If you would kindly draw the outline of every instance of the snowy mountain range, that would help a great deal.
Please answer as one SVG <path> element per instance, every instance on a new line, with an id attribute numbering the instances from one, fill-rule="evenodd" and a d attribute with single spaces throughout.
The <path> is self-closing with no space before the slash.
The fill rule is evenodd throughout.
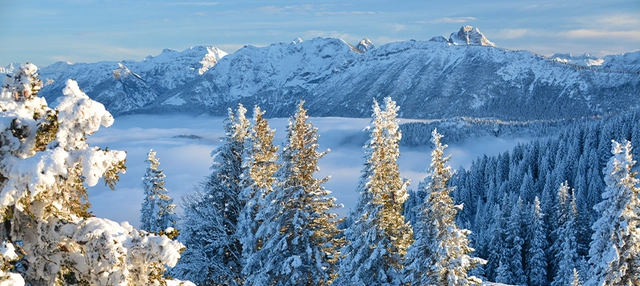
<path id="1" fill-rule="evenodd" d="M 307 41 L 297 39 L 289 43 L 277 43 L 264 47 L 245 46 L 231 55 L 211 46 L 194 47 L 181 52 L 166 50 L 154 57 L 150 56 L 141 61 L 102 62 L 73 64 L 61 62 L 40 69 L 40 77 L 46 85 L 39 94 L 50 102 L 59 96 L 66 78 L 74 78 L 88 95 L 101 102 L 115 115 L 142 113 L 177 113 L 225 115 L 227 108 L 242 103 L 248 107 L 258 104 L 272 117 L 290 116 L 299 100 L 304 99 L 311 116 L 369 117 L 372 100 L 390 96 L 400 104 L 400 116 L 407 118 L 443 118 L 459 116 L 482 117 L 510 120 L 552 119 L 592 116 L 623 111 L 640 106 L 640 51 L 598 58 L 588 55 L 558 54 L 548 57 L 525 51 L 516 51 L 498 48 L 476 28 L 466 26 L 446 38 L 441 36 L 425 41 L 403 41 L 376 47 L 367 38 L 354 46 L 340 39 L 330 38 L 317 38 Z"/>

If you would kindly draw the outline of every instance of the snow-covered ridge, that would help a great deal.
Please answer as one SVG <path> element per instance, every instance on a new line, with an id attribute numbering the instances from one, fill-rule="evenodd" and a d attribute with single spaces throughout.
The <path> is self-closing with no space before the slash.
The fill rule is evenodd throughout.
<path id="1" fill-rule="evenodd" d="M 604 63 L 604 59 L 596 57 L 587 53 L 580 55 L 575 56 L 570 53 L 566 54 L 556 53 L 549 58 L 564 63 L 569 63 L 578 65 L 589 66 L 600 66 Z"/>
<path id="2" fill-rule="evenodd" d="M 41 78 L 54 80 L 40 92 L 45 97 L 58 96 L 61 78 L 75 78 L 87 94 L 100 101 L 115 115 L 138 113 L 207 113 L 224 116 L 228 107 L 242 103 L 246 106 L 259 105 L 271 116 L 288 116 L 300 99 L 306 100 L 310 113 L 316 116 L 330 116 L 369 117 L 371 100 L 391 96 L 402 106 L 401 116 L 411 118 L 434 118 L 462 116 L 508 119 L 552 119 L 598 115 L 638 107 L 634 94 L 640 93 L 640 52 L 604 57 L 599 66 L 584 66 L 538 55 L 527 51 L 514 51 L 497 48 L 476 28 L 465 26 L 448 38 L 440 36 L 427 41 L 403 41 L 375 47 L 370 40 L 365 39 L 355 46 L 336 38 L 297 39 L 287 43 L 275 43 L 265 47 L 246 46 L 229 55 L 213 47 L 198 46 L 181 52 L 166 50 L 159 55 L 142 61 L 102 62 L 91 64 L 74 64 L 58 63 L 42 69 Z M 115 79 L 113 74 L 121 65 L 139 76 Z"/>

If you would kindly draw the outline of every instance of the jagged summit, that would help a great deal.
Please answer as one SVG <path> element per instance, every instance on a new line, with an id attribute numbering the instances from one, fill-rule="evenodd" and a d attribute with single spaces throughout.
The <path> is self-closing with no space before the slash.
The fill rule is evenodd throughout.
<path id="1" fill-rule="evenodd" d="M 359 42 L 356 47 L 359 50 L 364 53 L 375 48 L 373 43 L 370 39 L 366 38 L 365 38 Z"/>
<path id="2" fill-rule="evenodd" d="M 556 53 L 549 58 L 560 62 L 580 65 L 587 66 L 599 66 L 603 64 L 604 60 L 590 54 L 586 53 L 579 55 L 574 55 L 570 53 Z"/>
<path id="3" fill-rule="evenodd" d="M 450 35 L 449 42 L 456 45 L 470 45 L 485 46 L 496 47 L 496 45 L 488 40 L 478 29 L 471 26 L 463 26 L 457 33 L 453 33 Z"/>
<path id="4" fill-rule="evenodd" d="M 403 116 L 407 118 L 442 118 L 462 116 L 525 120 L 588 116 L 619 111 L 637 107 L 638 75 L 640 71 L 640 52 L 604 57 L 605 62 L 596 69 L 582 69 L 525 51 L 514 51 L 479 46 L 494 46 L 474 27 L 465 27 L 451 36 L 451 42 L 442 36 L 429 41 L 408 41 L 391 43 L 375 47 L 366 39 L 357 47 L 337 38 L 316 38 L 304 41 L 282 42 L 263 47 L 246 46 L 222 58 L 220 53 L 212 58 L 216 63 L 203 72 L 203 59 L 216 53 L 217 49 L 198 46 L 181 52 L 169 51 L 142 61 L 101 62 L 93 64 L 57 64 L 40 70 L 42 81 L 48 83 L 39 94 L 51 101 L 59 96 L 66 78 L 74 78 L 88 95 L 101 102 L 115 115 L 138 113 L 207 113 L 224 116 L 228 107 L 242 103 L 246 106 L 258 104 L 272 117 L 287 117 L 301 99 L 306 100 L 309 110 L 316 116 L 370 116 L 371 99 L 386 96 L 401 98 Z"/>

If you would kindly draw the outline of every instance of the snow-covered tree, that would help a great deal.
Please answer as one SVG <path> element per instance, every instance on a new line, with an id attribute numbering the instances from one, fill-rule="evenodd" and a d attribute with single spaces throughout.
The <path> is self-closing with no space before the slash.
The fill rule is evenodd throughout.
<path id="1" fill-rule="evenodd" d="M 548 246 L 548 242 L 543 217 L 541 206 L 538 197 L 535 197 L 530 214 L 531 217 L 530 222 L 531 222 L 529 235 L 528 239 L 529 243 L 526 252 L 526 259 L 527 263 L 526 272 L 528 285 L 547 285 L 547 264 L 545 252 Z"/>
<path id="2" fill-rule="evenodd" d="M 633 160 L 631 143 L 627 141 L 622 144 L 612 140 L 612 155 L 604 170 L 606 187 L 602 195 L 603 200 L 594 207 L 601 217 L 592 225 L 593 232 L 589 253 L 590 257 L 589 262 L 592 268 L 590 279 L 586 281 L 584 285 L 640 285 L 640 192 L 638 172 L 633 170 L 636 161 Z"/>
<path id="3" fill-rule="evenodd" d="M 247 263 L 261 263 L 261 268 L 253 268 L 246 281 L 248 285 L 327 285 L 331 284 L 336 275 L 340 249 L 343 245 L 342 231 L 337 228 L 338 215 L 331 211 L 339 206 L 322 185 L 327 181 L 329 177 L 319 179 L 314 176 L 319 170 L 318 162 L 327 152 L 319 152 L 317 129 L 308 120 L 308 115 L 301 102 L 296 113 L 289 121 L 286 140 L 280 156 L 280 167 L 276 174 L 277 182 L 272 192 L 266 194 L 266 204 L 257 216 L 257 220 L 263 221 L 255 235 L 263 245 Z"/>
<path id="4" fill-rule="evenodd" d="M 385 100 L 385 110 L 381 110 L 378 103 L 374 101 L 370 138 L 364 147 L 365 153 L 364 167 L 361 174 L 357 190 L 360 194 L 358 201 L 350 212 L 350 216 L 353 222 L 345 231 L 345 235 L 349 244 L 342 250 L 345 255 L 340 264 L 340 270 L 337 284 L 344 285 L 399 285 L 402 280 L 403 257 L 412 241 L 413 232 L 410 224 L 406 222 L 403 214 L 403 204 L 407 199 L 407 188 L 409 181 L 400 177 L 397 160 L 400 154 L 399 143 L 401 136 L 396 117 L 398 108 L 393 100 L 387 96 Z"/>
<path id="5" fill-rule="evenodd" d="M 506 258 L 504 265 L 507 267 L 502 279 L 496 279 L 497 282 L 505 283 L 509 284 L 522 285 L 526 283 L 526 279 L 524 265 L 524 249 L 525 237 L 523 221 L 523 212 L 524 208 L 522 199 L 517 197 L 516 201 L 512 203 L 510 214 L 507 223 L 504 258 Z"/>
<path id="6" fill-rule="evenodd" d="M 469 245 L 468 236 L 470 232 L 465 229 L 460 229 L 456 224 L 455 219 L 458 212 L 463 206 L 454 204 L 451 194 L 455 187 L 448 185 L 453 173 L 447 164 L 451 156 L 444 156 L 444 151 L 447 145 L 441 143 L 442 136 L 435 129 L 432 133 L 432 141 L 434 145 L 434 149 L 431 154 L 431 163 L 425 183 L 425 191 L 427 195 L 423 204 L 419 205 L 418 219 L 414 226 L 415 242 L 409 247 L 405 257 L 404 282 L 414 285 L 477 285 L 483 283 L 480 279 L 468 275 L 469 271 L 477 265 L 485 263 L 482 259 L 470 257 L 469 254 L 474 251 Z"/>
<path id="7" fill-rule="evenodd" d="M 151 149 L 148 153 L 145 162 L 149 164 L 145 174 L 142 178 L 144 191 L 144 198 L 141 210 L 141 215 L 140 219 L 141 223 L 140 229 L 157 234 L 166 234 L 171 237 L 177 234 L 174 228 L 177 222 L 177 216 L 174 212 L 176 206 L 173 204 L 173 200 L 169 197 L 168 192 L 164 185 L 165 176 L 162 170 L 158 168 L 160 161 L 156 156 L 156 152 Z"/>
<path id="8" fill-rule="evenodd" d="M 551 284 L 552 286 L 569 285 L 574 280 L 573 273 L 574 269 L 578 266 L 577 242 L 576 238 L 577 232 L 576 226 L 577 214 L 577 210 L 575 197 L 569 187 L 567 181 L 560 186 L 558 193 L 557 221 L 559 226 L 554 230 L 555 243 L 551 246 L 555 256 L 554 260 L 556 265 L 554 278 Z"/>
<path id="9" fill-rule="evenodd" d="M 580 279 L 578 272 L 576 268 L 574 268 L 573 271 L 573 279 L 571 283 L 571 286 L 582 286 L 582 282 L 581 284 Z"/>
<path id="10" fill-rule="evenodd" d="M 0 211 L 3 217 L 2 262 L 18 258 L 21 266 L 12 270 L 3 267 L 3 276 L 11 272 L 10 279 L 33 285 L 123 285 L 160 285 L 168 283 L 163 276 L 166 265 L 173 266 L 177 262 L 182 245 L 163 236 L 139 232 L 127 223 L 119 224 L 109 220 L 92 217 L 87 196 L 87 187 L 96 185 L 101 177 L 113 189 L 119 173 L 124 172 L 125 152 L 90 147 L 85 140 L 102 126 L 109 127 L 113 122 L 113 118 L 100 103 L 94 101 L 81 91 L 75 81 L 69 79 L 55 109 L 49 108 L 45 99 L 35 96 L 40 84 L 36 77 L 37 66 L 25 63 L 13 76 L 6 77 L 0 97 Z"/>
<path id="11" fill-rule="evenodd" d="M 208 285 L 239 285 L 243 283 L 241 258 L 242 254 L 242 247 L 236 235 L 236 231 L 240 212 L 245 205 L 240 196 L 243 190 L 242 179 L 244 161 L 243 157 L 244 143 L 249 133 L 249 120 L 245 117 L 246 109 L 240 104 L 235 113 L 231 108 L 225 123 L 225 135 L 222 145 L 212 152 L 213 159 L 212 172 L 192 195 L 185 197 L 183 206 L 185 210 L 179 240 L 184 243 L 187 248 L 183 255 L 183 260 L 172 270 L 175 276 L 193 281 L 199 284 Z"/>
<path id="12" fill-rule="evenodd" d="M 276 180 L 275 173 L 279 169 L 278 158 L 278 151 L 279 147 L 274 145 L 273 141 L 275 130 L 270 129 L 268 122 L 263 116 L 264 112 L 256 105 L 253 113 L 254 117 L 249 136 L 245 142 L 244 161 L 245 165 L 243 169 L 244 172 L 242 176 L 244 189 L 241 194 L 241 198 L 245 203 L 240 215 L 236 235 L 242 244 L 243 270 L 244 275 L 248 276 L 253 273 L 257 273 L 262 268 L 261 263 L 256 257 L 256 252 L 262 247 L 262 241 L 255 237 L 258 228 L 262 222 L 257 220 L 256 217 L 260 210 L 266 207 L 265 196 L 272 192 L 274 184 Z"/>
<path id="13" fill-rule="evenodd" d="M 485 267 L 485 275 L 489 280 L 498 281 L 502 280 L 497 278 L 504 276 L 504 271 L 509 265 L 508 261 L 506 258 L 506 235 L 508 212 L 506 212 L 502 209 L 509 207 L 505 202 L 503 206 L 496 204 L 490 208 L 492 216 L 491 218 L 492 222 L 488 231 L 489 240 L 487 261 L 488 261 Z"/>

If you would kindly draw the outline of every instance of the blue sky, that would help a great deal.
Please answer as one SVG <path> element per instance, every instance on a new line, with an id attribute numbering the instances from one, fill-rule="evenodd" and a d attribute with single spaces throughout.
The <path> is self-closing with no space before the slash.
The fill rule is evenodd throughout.
<path id="1" fill-rule="evenodd" d="M 277 42 L 288 42 L 296 38 L 337 37 L 354 44 L 366 37 L 372 40 L 376 46 L 391 42 L 410 40 L 427 40 L 436 35 L 447 36 L 466 24 L 476 27 L 500 48 L 523 49 L 546 55 L 558 52 L 579 54 L 590 53 L 599 56 L 640 50 L 640 0 L 520 1 L 516 0 L 482 1 L 460 0 L 454 1 L 400 0 L 334 1 L 202 1 L 198 0 L 146 1 L 107 0 L 101 1 L 79 0 L 43 1 L 21 0 L 0 0 L 0 65 L 28 61 L 44 67 L 57 61 L 82 62 L 94 62 L 106 60 L 140 60 L 149 55 L 157 55 L 165 48 L 181 50 L 198 45 L 212 45 L 231 53 L 245 45 L 265 46 Z"/>

